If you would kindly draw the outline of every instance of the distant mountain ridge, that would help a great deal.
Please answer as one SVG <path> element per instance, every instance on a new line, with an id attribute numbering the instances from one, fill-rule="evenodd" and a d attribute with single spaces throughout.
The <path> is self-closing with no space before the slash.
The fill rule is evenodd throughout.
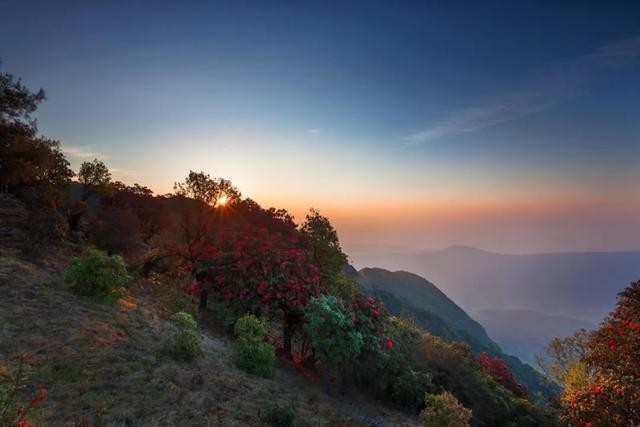
<path id="1" fill-rule="evenodd" d="M 495 342 L 490 338 L 485 329 L 431 282 L 415 274 L 404 271 L 393 272 L 379 268 L 365 268 L 358 271 L 350 265 L 345 272 L 356 281 L 363 291 L 381 299 L 391 314 L 410 318 L 427 331 L 448 341 L 459 341 L 466 342 L 474 353 L 486 352 L 492 356 L 502 357 L 519 381 L 526 385 L 533 394 L 542 393 L 545 397 L 555 392 L 555 388 L 531 367 L 523 363 L 516 357 L 505 354 Z"/>
<path id="2" fill-rule="evenodd" d="M 411 271 L 433 281 L 454 301 L 468 312 L 487 310 L 527 310 L 550 315 L 560 315 L 597 323 L 608 313 L 615 303 L 616 294 L 631 282 L 640 278 L 640 251 L 618 252 L 590 252 L 546 253 L 526 255 L 505 255 L 465 246 L 454 246 L 441 250 L 420 251 L 402 250 L 388 251 L 384 248 L 363 248 L 349 249 L 350 257 L 357 266 L 374 266 L 392 270 Z"/>

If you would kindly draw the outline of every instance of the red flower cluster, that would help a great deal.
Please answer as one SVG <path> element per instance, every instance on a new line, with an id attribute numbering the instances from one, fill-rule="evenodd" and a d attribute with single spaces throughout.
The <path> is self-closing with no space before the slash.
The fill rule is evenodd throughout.
<path id="1" fill-rule="evenodd" d="M 322 292 L 318 270 L 309 258 L 306 249 L 299 244 L 298 232 L 293 228 L 287 233 L 247 225 L 236 230 L 219 231 L 212 241 L 198 245 L 195 251 L 197 258 L 196 269 L 197 283 L 189 286 L 188 291 L 192 293 L 211 291 L 226 302 L 238 301 L 253 309 L 260 309 L 266 314 L 271 311 L 279 309 L 285 312 L 307 304 L 310 298 Z"/>
<path id="2" fill-rule="evenodd" d="M 497 382 L 510 391 L 517 397 L 526 398 L 528 397 L 528 391 L 526 387 L 516 382 L 511 371 L 509 370 L 504 361 L 497 357 L 491 358 L 488 356 L 486 352 L 481 352 L 475 359 L 476 363 Z"/>
<path id="3" fill-rule="evenodd" d="M 384 320 L 386 313 L 383 305 L 378 299 L 359 294 L 348 308 L 355 314 L 350 318 L 356 325 L 358 329 L 363 335 L 365 343 L 365 347 L 371 350 L 382 349 L 390 349 L 394 346 L 392 340 L 388 337 L 384 337 Z"/>

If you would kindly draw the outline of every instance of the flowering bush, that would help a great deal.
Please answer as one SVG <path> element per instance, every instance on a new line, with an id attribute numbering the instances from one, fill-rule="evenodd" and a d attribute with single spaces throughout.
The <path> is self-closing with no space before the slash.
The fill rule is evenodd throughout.
<path id="1" fill-rule="evenodd" d="M 524 386 L 516 382 L 511 372 L 502 360 L 497 357 L 491 358 L 484 352 L 478 355 L 475 359 L 476 363 L 497 382 L 507 389 L 517 397 L 526 398 L 528 397 L 528 391 Z"/>
<path id="2" fill-rule="evenodd" d="M 265 338 L 269 330 L 269 326 L 266 321 L 258 319 L 255 315 L 247 315 L 242 317 L 236 322 L 234 330 L 238 338 L 235 345 L 235 359 L 238 367 L 252 374 L 259 375 L 266 377 L 271 375 L 275 358 L 275 348 L 272 344 L 265 342 Z"/>
<path id="3" fill-rule="evenodd" d="M 123 295 L 125 291 L 124 287 L 131 279 L 127 272 L 126 265 L 122 257 L 115 255 L 109 256 L 105 252 L 95 249 L 88 249 L 83 255 L 75 260 L 66 271 L 64 278 L 66 282 L 71 284 L 74 291 L 78 294 L 112 302 L 118 299 Z"/>
<path id="4" fill-rule="evenodd" d="M 190 314 L 183 312 L 177 312 L 169 318 L 177 330 L 168 342 L 167 347 L 170 353 L 178 360 L 192 361 L 202 356 L 204 352 L 202 346 L 202 337 L 197 330 L 197 323 Z"/>
<path id="5" fill-rule="evenodd" d="M 420 414 L 420 420 L 425 427 L 439 426 L 440 427 L 467 427 L 472 417 L 472 411 L 461 405 L 453 395 L 447 392 L 438 395 L 428 394 L 425 397 L 425 408 Z"/>
<path id="6" fill-rule="evenodd" d="M 640 425 L 640 282 L 635 282 L 619 294 L 616 308 L 602 324 L 600 328 L 592 334 L 587 344 L 586 352 L 580 361 L 571 365 L 564 377 L 565 389 L 561 398 L 564 419 L 573 425 L 592 426 L 620 426 Z"/>
<path id="7" fill-rule="evenodd" d="M 29 363 L 34 357 L 26 354 L 15 358 L 16 366 L 11 367 L 0 363 L 0 425 L 7 426 L 32 427 L 33 425 L 29 418 L 29 413 L 46 399 L 47 394 L 47 390 L 43 387 L 38 388 L 34 396 L 25 402 L 21 400 L 26 387 L 25 384 Z"/>
<path id="8" fill-rule="evenodd" d="M 292 225 L 287 232 L 277 231 L 245 225 L 238 230 L 220 230 L 211 242 L 198 245 L 196 269 L 197 283 L 189 291 L 199 294 L 202 299 L 212 292 L 225 303 L 235 301 L 245 306 L 245 312 L 259 312 L 263 315 L 271 317 L 279 317 L 283 318 L 285 353 L 290 354 L 291 346 L 291 328 L 301 320 L 302 309 L 312 297 L 322 293 L 318 271 L 301 245 L 299 234 Z"/>
<path id="9" fill-rule="evenodd" d="M 364 342 L 362 334 L 358 331 L 356 313 L 348 308 L 334 296 L 328 295 L 323 295 L 312 299 L 305 311 L 305 320 L 304 331 L 309 336 L 317 358 L 326 366 L 335 372 L 339 372 L 361 352 Z"/>

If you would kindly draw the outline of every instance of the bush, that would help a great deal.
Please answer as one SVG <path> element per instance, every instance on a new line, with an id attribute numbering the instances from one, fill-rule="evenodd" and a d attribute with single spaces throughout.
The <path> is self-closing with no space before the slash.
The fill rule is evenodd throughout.
<path id="1" fill-rule="evenodd" d="M 418 412 L 424 401 L 425 394 L 432 393 L 436 390 L 432 382 L 432 375 L 426 372 L 418 372 L 410 370 L 397 378 L 392 387 L 392 397 L 395 403 L 399 405 L 402 409 L 409 411 L 414 414 Z"/>
<path id="2" fill-rule="evenodd" d="M 202 346 L 202 337 L 197 330 L 197 323 L 190 314 L 183 312 L 176 312 L 170 319 L 177 329 L 175 333 L 170 339 L 167 346 L 168 350 L 176 360 L 182 360 L 190 362 L 202 356 L 204 352 Z"/>
<path id="3" fill-rule="evenodd" d="M 472 411 L 462 406 L 452 394 L 445 392 L 439 395 L 427 394 L 425 397 L 425 408 L 420 414 L 420 420 L 424 426 L 455 427 L 468 427 L 472 416 Z"/>
<path id="4" fill-rule="evenodd" d="M 321 296 L 312 298 L 310 303 L 305 310 L 305 321 L 304 330 L 310 339 L 317 358 L 336 373 L 340 371 L 360 354 L 364 343 L 362 335 L 356 328 L 356 314 L 350 310 L 334 296 L 328 295 Z"/>
<path id="5" fill-rule="evenodd" d="M 274 405 L 267 410 L 262 418 L 265 423 L 272 427 L 292 427 L 295 417 L 295 413 L 293 409 L 289 406 L 285 405 Z"/>
<path id="6" fill-rule="evenodd" d="M 275 346 L 264 341 L 266 335 L 269 329 L 267 322 L 259 319 L 253 315 L 247 315 L 240 318 L 236 323 L 234 330 L 238 337 L 235 347 L 235 358 L 237 366 L 249 373 L 266 377 L 271 375 L 275 358 Z"/>
<path id="7" fill-rule="evenodd" d="M 80 295 L 93 297 L 98 299 L 112 302 L 123 296 L 125 291 L 124 287 L 131 279 L 127 272 L 126 265 L 122 257 L 115 255 L 109 256 L 105 252 L 95 249 L 89 249 L 80 257 L 75 260 L 65 272 L 65 282 L 70 283 L 74 292 Z"/>

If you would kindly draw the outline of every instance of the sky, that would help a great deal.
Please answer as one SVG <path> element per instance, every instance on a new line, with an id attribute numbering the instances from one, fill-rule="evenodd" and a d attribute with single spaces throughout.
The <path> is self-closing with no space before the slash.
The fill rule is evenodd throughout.
<path id="1" fill-rule="evenodd" d="M 117 179 L 144 184 L 162 194 L 193 169 L 230 179 L 244 194 L 265 206 L 287 207 L 300 221 L 309 207 L 317 207 L 335 223 L 344 246 L 393 246 L 434 249 L 460 244 L 506 253 L 640 250 L 640 3 L 632 2 L 266 2 L 50 2 L 2 1 L 0 33 L 1 70 L 21 77 L 30 88 L 44 88 L 48 97 L 36 114 L 41 133 L 59 140 L 73 167 L 96 157 L 105 161 Z"/>

